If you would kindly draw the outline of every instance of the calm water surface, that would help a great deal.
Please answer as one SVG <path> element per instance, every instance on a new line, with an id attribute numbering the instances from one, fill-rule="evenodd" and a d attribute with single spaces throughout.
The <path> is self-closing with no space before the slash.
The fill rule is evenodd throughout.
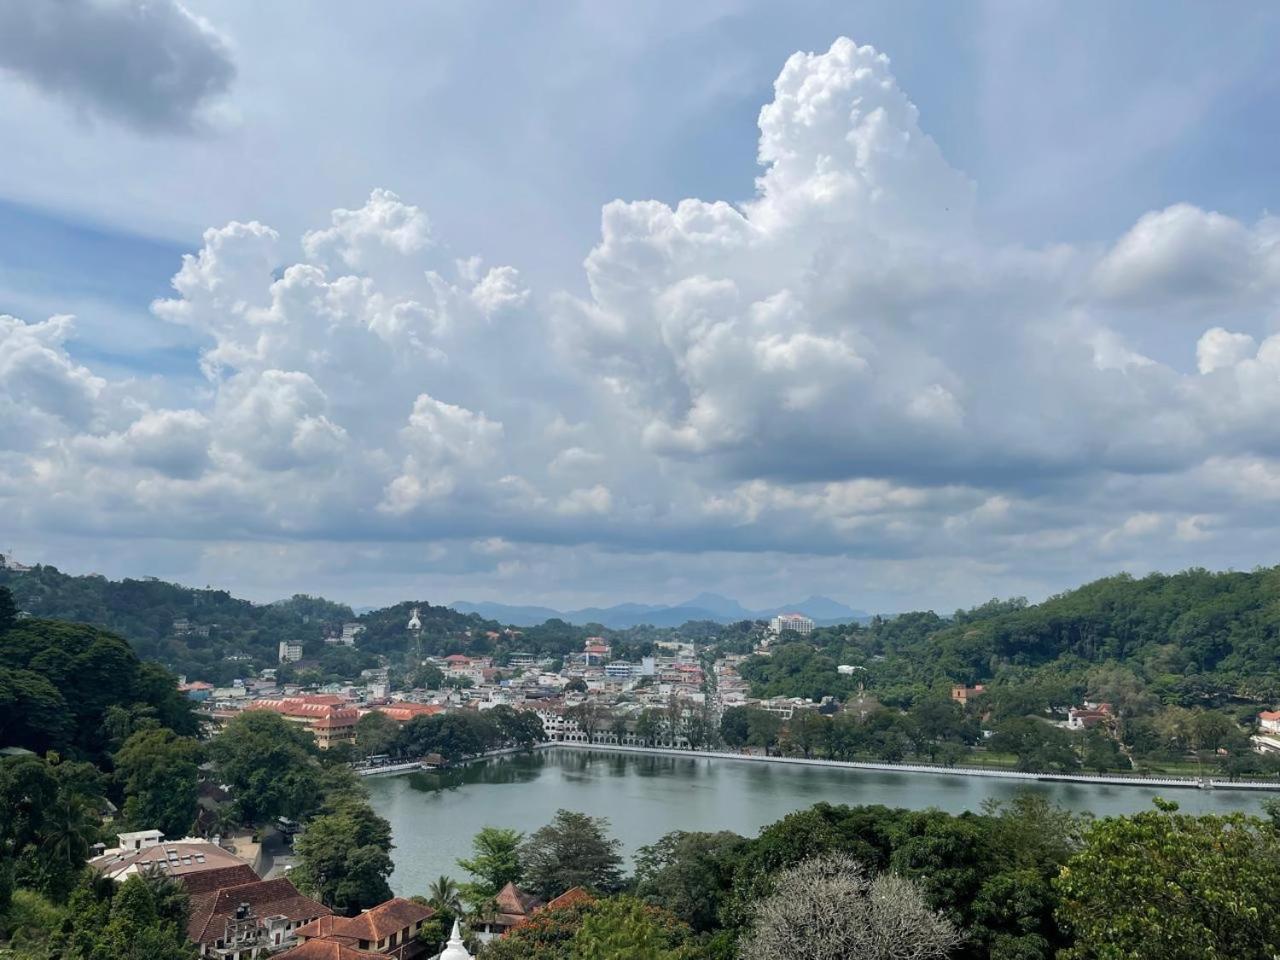
<path id="1" fill-rule="evenodd" d="M 455 860 L 470 854 L 470 837 L 487 824 L 530 832 L 545 824 L 562 807 L 608 818 L 627 855 L 673 830 L 711 831 L 725 829 L 749 836 L 788 813 L 818 803 L 873 804 L 920 809 L 934 807 L 953 813 L 979 809 L 987 798 L 1006 799 L 1023 789 L 1041 793 L 1064 807 L 1101 816 L 1147 809 L 1157 793 L 1176 800 L 1187 812 L 1259 811 L 1266 794 L 1232 790 L 1154 789 L 1066 783 L 1027 783 L 999 779 L 830 769 L 690 757 L 682 758 L 552 749 L 528 755 L 491 759 L 443 774 L 419 773 L 371 778 L 367 781 L 376 810 L 392 823 L 396 869 L 390 884 L 397 895 L 424 894 L 430 881 L 442 874 L 465 879 Z"/>

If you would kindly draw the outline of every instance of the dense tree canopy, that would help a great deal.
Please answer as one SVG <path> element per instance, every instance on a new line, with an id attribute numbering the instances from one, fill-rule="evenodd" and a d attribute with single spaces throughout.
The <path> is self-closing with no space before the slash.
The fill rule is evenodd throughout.
<path id="1" fill-rule="evenodd" d="M 90 626 L 46 620 L 21 619 L 0 635 L 0 743 L 43 751 L 50 748 L 96 761 L 104 758 L 111 745 L 103 721 L 108 709 L 115 706 L 144 710 L 165 726 L 185 735 L 195 733 L 196 724 L 188 702 L 177 690 L 174 678 L 155 664 L 142 663 L 122 638 Z"/>
<path id="2" fill-rule="evenodd" d="M 1102 820 L 1085 832 L 1083 849 L 1070 859 L 1056 882 L 1060 918 L 1077 942 L 1063 954 L 1064 960 L 1107 960 L 1117 956 L 1137 960 L 1269 960 L 1280 952 L 1280 849 L 1273 824 L 1239 814 L 1197 817 L 1176 813 L 1176 805 L 1157 801 L 1158 809 L 1128 817 Z"/>
<path id="3" fill-rule="evenodd" d="M 219 781 L 230 786 L 242 820 L 249 823 L 263 823 L 278 817 L 300 818 L 315 810 L 320 802 L 320 768 L 315 756 L 314 740 L 309 733 L 270 711 L 254 710 L 238 714 L 209 745 L 209 754 L 214 763 Z"/>
<path id="4" fill-rule="evenodd" d="M 551 899 L 574 887 L 581 886 L 597 893 L 613 892 L 622 886 L 620 843 L 608 835 L 608 820 L 562 809 L 557 812 L 552 822 L 531 834 L 520 848 L 520 858 L 523 863 L 525 887 L 544 899 Z"/>
<path id="5" fill-rule="evenodd" d="M 192 828 L 196 814 L 199 767 L 204 753 L 195 739 L 179 736 L 167 728 L 155 727 L 133 733 L 114 756 L 117 776 L 124 786 L 125 801 L 123 812 L 126 821 L 136 829 L 159 829 L 170 839 L 185 836 Z"/>

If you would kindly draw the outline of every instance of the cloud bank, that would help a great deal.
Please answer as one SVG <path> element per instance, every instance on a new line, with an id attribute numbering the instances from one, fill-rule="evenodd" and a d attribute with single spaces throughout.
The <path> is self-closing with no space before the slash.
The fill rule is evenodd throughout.
<path id="1" fill-rule="evenodd" d="M 0 67 L 48 94 L 65 100 L 80 112 L 116 121 L 146 132 L 190 132 L 198 127 L 202 111 L 212 100 L 228 90 L 236 72 L 227 42 L 213 27 L 173 0 L 54 0 L 50 2 L 11 2 L 0 5 Z"/>
<path id="2" fill-rule="evenodd" d="M 585 256 L 588 296 L 528 290 L 517 268 L 454 255 L 421 209 L 383 188 L 301 238 L 301 258 L 269 225 L 237 222 L 206 231 L 201 250 L 185 258 L 154 315 L 200 334 L 202 385 L 175 408 L 151 383 L 107 380 L 71 359 L 72 319 L 0 321 L 0 507 L 22 529 L 129 539 L 155 537 L 224 543 L 356 543 L 381 558 L 502 581 L 566 575 L 565 550 L 590 558 L 575 575 L 668 562 L 687 571 L 793 568 L 833 556 L 864 572 L 877 563 L 902 581 L 964 567 L 972 582 L 1067 583 L 1130 563 L 1254 557 L 1280 518 L 1280 335 L 1273 329 L 1280 283 L 1280 226 L 1269 216 L 1250 224 L 1184 204 L 1149 213 L 1106 247 L 993 245 L 975 227 L 979 188 L 947 162 L 881 53 L 841 38 L 825 53 L 792 55 L 760 113 L 757 192 L 750 200 L 616 201 L 603 208 L 599 243 Z M 1146 356 L 1132 332 L 1154 313 L 1167 321 L 1167 354 Z"/>

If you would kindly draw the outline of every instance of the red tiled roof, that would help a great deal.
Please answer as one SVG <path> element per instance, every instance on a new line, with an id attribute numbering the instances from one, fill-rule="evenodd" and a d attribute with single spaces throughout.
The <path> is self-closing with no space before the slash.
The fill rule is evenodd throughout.
<path id="1" fill-rule="evenodd" d="M 580 886 L 576 886 L 547 903 L 545 909 L 549 910 L 569 907 L 579 904 L 588 904 L 596 902 L 596 898 L 591 895 L 586 889 Z"/>
<path id="2" fill-rule="evenodd" d="M 429 716 L 444 712 L 445 708 L 437 704 L 401 703 L 396 703 L 383 706 L 374 707 L 375 710 L 399 722 L 405 722 L 418 716 Z"/>
<path id="3" fill-rule="evenodd" d="M 308 941 L 283 953 L 275 955 L 275 960 L 388 960 L 385 954 L 362 950 L 337 940 L 318 939 Z"/>
<path id="4" fill-rule="evenodd" d="M 1259 720 L 1271 721 L 1280 720 L 1280 711 L 1263 711 L 1258 714 Z"/>
<path id="5" fill-rule="evenodd" d="M 354 936 L 360 939 L 375 942 L 414 924 L 428 919 L 436 913 L 434 909 L 403 898 L 393 898 L 348 920 L 341 932 L 342 936 Z"/>
<path id="6" fill-rule="evenodd" d="M 286 877 L 229 886 L 191 897 L 188 926 L 188 938 L 195 943 L 213 942 L 224 935 L 226 920 L 233 917 L 240 903 L 248 903 L 256 917 L 283 915 L 291 921 L 309 921 L 332 913 L 322 904 L 302 895 Z"/>
<path id="7" fill-rule="evenodd" d="M 343 925 L 348 922 L 348 918 L 331 915 L 327 915 L 319 918 L 296 929 L 293 934 L 301 939 L 308 939 L 337 936 Z"/>
<path id="8" fill-rule="evenodd" d="M 178 877 L 189 895 L 193 896 L 226 887 L 256 882 L 260 879 L 248 864 L 237 865 L 184 874 Z"/>
<path id="9" fill-rule="evenodd" d="M 393 898 L 352 918 L 331 916 L 323 917 L 298 929 L 294 934 L 301 938 L 325 938 L 354 942 L 361 940 L 375 942 L 429 918 L 435 914 L 435 909 L 404 898 Z"/>
<path id="10" fill-rule="evenodd" d="M 520 889 L 512 881 L 505 885 L 494 898 L 499 912 L 516 916 L 528 916 L 543 906 L 543 902 L 539 898 Z"/>

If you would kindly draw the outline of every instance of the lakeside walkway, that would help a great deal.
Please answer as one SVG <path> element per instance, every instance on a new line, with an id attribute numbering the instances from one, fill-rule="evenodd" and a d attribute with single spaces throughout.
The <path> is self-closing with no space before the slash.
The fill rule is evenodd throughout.
<path id="1" fill-rule="evenodd" d="M 1049 781 L 1104 785 L 1266 791 L 1280 791 L 1280 781 L 1233 781 L 1207 778 L 1203 781 L 1189 777 L 1158 777 L 1134 775 L 1076 774 L 1041 773 L 973 767 L 833 760 L 813 758 L 769 756 L 722 751 L 710 751 L 655 747 L 642 747 L 557 741 L 546 741 L 539 745 L 540 749 L 560 748 L 688 758 L 703 758 L 884 772 L 996 778 L 1029 781 Z"/>

